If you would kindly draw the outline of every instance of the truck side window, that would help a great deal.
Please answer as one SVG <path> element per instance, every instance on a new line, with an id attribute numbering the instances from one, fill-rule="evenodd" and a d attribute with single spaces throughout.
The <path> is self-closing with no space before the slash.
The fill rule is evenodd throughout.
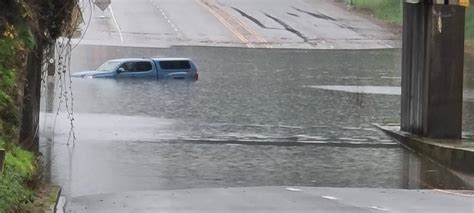
<path id="1" fill-rule="evenodd" d="M 161 68 L 164 70 L 175 70 L 182 69 L 187 70 L 191 68 L 190 62 L 188 61 L 160 61 L 159 63 Z"/>
<path id="2" fill-rule="evenodd" d="M 141 72 L 148 71 L 152 70 L 152 66 L 150 62 L 136 62 L 135 65 L 136 72 Z"/>
<path id="3" fill-rule="evenodd" d="M 123 64 L 119 67 L 122 68 L 127 72 L 134 72 L 135 70 L 135 62 L 127 62 Z"/>

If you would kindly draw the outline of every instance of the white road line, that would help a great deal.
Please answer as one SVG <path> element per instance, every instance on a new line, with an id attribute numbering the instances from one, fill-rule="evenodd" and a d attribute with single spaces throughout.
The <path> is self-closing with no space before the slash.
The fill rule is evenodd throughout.
<path id="1" fill-rule="evenodd" d="M 154 3 L 157 9 L 159 9 L 159 10 L 164 18 L 165 18 L 168 23 L 173 29 L 173 30 L 178 33 L 176 34 L 180 37 L 182 36 L 180 32 L 179 34 L 179 31 L 176 26 L 175 26 L 171 20 L 166 14 L 163 9 L 159 7 L 159 6 L 155 1 Z"/>
<path id="2" fill-rule="evenodd" d="M 388 209 L 376 206 L 372 206 L 368 207 L 370 208 L 382 211 L 388 211 Z"/>
<path id="3" fill-rule="evenodd" d="M 293 188 L 286 188 L 286 190 L 291 191 L 298 192 L 302 192 L 302 190 L 301 189 Z"/>
<path id="4" fill-rule="evenodd" d="M 109 5 L 109 9 L 111 13 L 113 20 L 115 24 L 115 28 L 116 27 L 119 34 L 120 40 L 121 40 L 121 44 L 123 44 L 123 36 L 119 25 L 118 24 L 117 20 L 116 19 L 111 5 Z"/>
<path id="5" fill-rule="evenodd" d="M 173 23 L 171 23 L 171 27 L 175 30 L 174 31 L 178 32 L 178 30 Z"/>
<path id="6" fill-rule="evenodd" d="M 320 196 L 323 198 L 331 200 L 338 200 L 338 198 L 330 196 Z"/>

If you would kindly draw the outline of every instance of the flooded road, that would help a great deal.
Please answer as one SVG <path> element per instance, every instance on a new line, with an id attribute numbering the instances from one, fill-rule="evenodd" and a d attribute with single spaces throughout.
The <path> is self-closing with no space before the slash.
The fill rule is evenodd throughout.
<path id="1" fill-rule="evenodd" d="M 377 96 L 361 94 L 350 94 L 313 88 L 314 85 L 366 85 L 383 86 L 400 85 L 400 80 L 396 66 L 395 50 L 385 51 L 342 51 L 260 50 L 221 48 L 183 48 L 169 49 L 111 48 L 89 47 L 88 51 L 77 51 L 74 56 L 81 60 L 73 61 L 74 71 L 94 68 L 105 60 L 110 58 L 138 56 L 143 57 L 170 56 L 183 56 L 192 58 L 198 66 L 200 77 L 198 82 L 125 80 L 75 79 L 74 85 L 76 113 L 101 113 L 134 116 L 147 116 L 177 120 L 183 123 L 176 132 L 190 137 L 223 139 L 242 138 L 262 135 L 262 138 L 289 140 L 327 140 L 340 141 L 340 138 L 351 138 L 366 141 L 383 142 L 381 134 L 368 124 L 383 120 L 398 121 L 398 96 Z M 334 127 L 341 129 L 330 129 Z"/>
<path id="2" fill-rule="evenodd" d="M 472 178 L 454 173 L 428 160 L 419 158 L 402 148 L 376 128 L 373 123 L 398 123 L 400 104 L 396 89 L 400 84 L 399 50 L 285 50 L 197 47 L 151 48 L 80 46 L 73 53 L 72 72 L 93 69 L 108 59 L 124 57 L 188 57 L 193 59 L 199 68 L 200 80 L 196 82 L 174 81 L 95 79 L 73 79 L 76 143 L 67 147 L 69 124 L 65 114 L 60 113 L 53 128 L 57 104 L 44 103 L 42 139 L 44 157 L 52 159 L 52 164 L 48 166 L 52 182 L 62 185 L 65 194 L 71 197 L 92 194 L 142 190 L 250 186 L 278 186 L 282 185 L 346 187 L 470 189 L 474 187 Z M 346 88 L 367 88 L 356 92 L 348 92 Z M 467 109 L 466 120 L 470 119 Z M 472 107 L 468 101 L 466 108 Z"/>

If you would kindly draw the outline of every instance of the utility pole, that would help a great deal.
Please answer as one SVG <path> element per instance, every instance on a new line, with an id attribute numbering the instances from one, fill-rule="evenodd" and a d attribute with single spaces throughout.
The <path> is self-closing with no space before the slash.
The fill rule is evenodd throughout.
<path id="1" fill-rule="evenodd" d="M 402 84 L 401 115 L 401 130 L 421 136 L 436 138 L 461 139 L 462 130 L 463 76 L 465 16 L 466 8 L 469 4 L 469 0 L 404 0 L 403 44 L 402 57 Z"/>

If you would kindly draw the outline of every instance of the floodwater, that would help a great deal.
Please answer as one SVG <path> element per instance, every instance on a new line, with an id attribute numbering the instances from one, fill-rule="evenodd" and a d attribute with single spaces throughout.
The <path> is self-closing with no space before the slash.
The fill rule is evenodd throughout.
<path id="1" fill-rule="evenodd" d="M 79 46 L 73 53 L 72 72 L 94 69 L 107 59 L 126 57 L 188 57 L 193 59 L 199 68 L 200 80 L 196 82 L 128 79 L 72 79 L 76 139 L 74 145 L 67 145 L 69 123 L 63 107 L 56 120 L 57 98 L 45 98 L 42 133 L 42 147 L 45 158 L 53 160 L 47 167 L 52 182 L 62 185 L 65 193 L 71 196 L 126 191 L 189 188 L 292 185 L 303 186 L 467 189 L 474 188 L 473 178 L 449 170 L 405 150 L 377 129 L 373 124 L 397 123 L 399 119 L 400 54 L 398 50 L 287 50 L 196 47 L 150 48 Z M 466 124 L 471 120 L 469 110 L 465 110 Z M 59 97 L 58 91 L 44 96 Z M 466 109 L 472 108 L 471 103 L 466 101 Z"/>

